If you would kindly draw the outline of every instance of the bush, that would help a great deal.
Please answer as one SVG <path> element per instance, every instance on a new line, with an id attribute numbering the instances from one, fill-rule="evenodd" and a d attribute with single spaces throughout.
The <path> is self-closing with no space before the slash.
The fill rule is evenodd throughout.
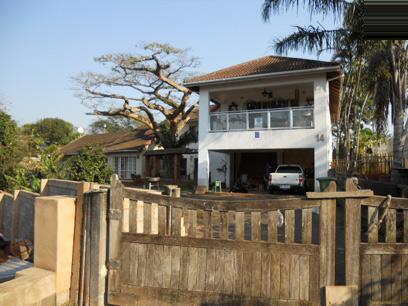
<path id="1" fill-rule="evenodd" d="M 107 158 L 100 147 L 94 147 L 88 146 L 80 151 L 78 155 L 68 158 L 64 163 L 63 170 L 65 178 L 71 180 L 80 181 L 84 181 L 102 183 L 110 183 L 110 178 L 113 173 L 112 169 L 108 162 Z"/>

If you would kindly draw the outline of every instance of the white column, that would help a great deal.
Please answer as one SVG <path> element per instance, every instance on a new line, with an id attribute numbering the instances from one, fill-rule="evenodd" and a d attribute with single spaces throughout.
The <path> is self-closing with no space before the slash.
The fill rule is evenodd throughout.
<path id="1" fill-rule="evenodd" d="M 197 185 L 202 186 L 208 187 L 209 181 L 209 157 L 208 150 L 206 142 L 209 128 L 209 94 L 208 90 L 200 89 L 199 110 L 199 135 L 198 158 L 198 172 Z"/>
<path id="2" fill-rule="evenodd" d="M 314 131 L 315 145 L 314 149 L 315 173 L 315 178 L 324 177 L 328 175 L 328 172 L 332 158 L 332 148 L 331 125 L 329 102 L 329 87 L 325 74 L 320 78 L 316 78 L 314 82 L 314 121 L 315 127 Z M 316 180 L 315 183 L 315 190 L 320 186 Z"/>

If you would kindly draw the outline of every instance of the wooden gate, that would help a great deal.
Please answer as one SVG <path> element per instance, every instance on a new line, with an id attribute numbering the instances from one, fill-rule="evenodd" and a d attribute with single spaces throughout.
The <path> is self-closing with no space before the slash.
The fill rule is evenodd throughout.
<path id="1" fill-rule="evenodd" d="M 374 196 L 359 200 L 346 200 L 346 214 L 346 284 L 359 286 L 360 305 L 408 305 L 408 199 Z"/>
<path id="2" fill-rule="evenodd" d="M 318 305 L 320 301 L 320 287 L 334 284 L 335 222 L 335 200 L 308 200 L 304 198 L 228 201 L 179 198 L 150 194 L 123 187 L 116 177 L 112 182 L 110 194 L 109 225 L 109 259 L 108 300 L 110 304 L 125 305 L 218 305 L 250 303 L 260 305 L 269 305 L 273 303 L 297 305 Z"/>

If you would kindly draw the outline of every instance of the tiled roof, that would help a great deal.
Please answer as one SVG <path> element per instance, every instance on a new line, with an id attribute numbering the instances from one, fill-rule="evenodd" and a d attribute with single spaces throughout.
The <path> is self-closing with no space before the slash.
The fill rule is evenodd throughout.
<path id="1" fill-rule="evenodd" d="M 207 74 L 191 78 L 185 81 L 185 85 L 194 85 L 197 83 L 229 79 L 233 78 L 266 74 L 286 72 L 312 69 L 339 66 L 339 63 L 314 60 L 276 56 L 267 56 L 260 58 L 229 67 Z"/>
<path id="2" fill-rule="evenodd" d="M 129 132 L 123 132 L 99 134 L 86 135 L 62 147 L 61 150 L 64 155 L 73 155 L 78 153 L 83 148 L 88 145 L 93 146 L 100 145 L 105 153 L 113 153 L 127 151 L 131 151 L 136 152 L 141 151 L 152 142 L 153 136 L 151 131 L 146 129 L 139 129 Z"/>

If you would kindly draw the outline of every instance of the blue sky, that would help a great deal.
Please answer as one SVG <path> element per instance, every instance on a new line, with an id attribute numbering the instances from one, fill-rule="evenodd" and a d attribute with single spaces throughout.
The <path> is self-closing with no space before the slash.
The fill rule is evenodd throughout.
<path id="1" fill-rule="evenodd" d="M 34 121 L 46 117 L 59 117 L 69 121 L 78 126 L 86 127 L 94 118 L 85 114 L 88 110 L 74 94 L 71 78 L 81 72 L 92 71 L 101 69 L 92 61 L 95 56 L 115 52 L 131 52 L 136 43 L 153 41 L 166 42 L 181 48 L 191 48 L 191 54 L 199 57 L 201 61 L 200 72 L 208 72 L 251 59 L 274 53 L 271 47 L 273 39 L 284 36 L 292 31 L 294 25 L 307 25 L 316 20 L 328 28 L 333 28 L 333 21 L 329 18 L 323 19 L 319 16 L 311 18 L 307 12 L 301 8 L 274 16 L 269 23 L 264 23 L 261 18 L 261 0 L 101 0 L 18 0 L 8 1 L 0 1 L 0 98 L 14 118 L 21 124 Z M 314 54 L 306 54 L 301 51 L 287 54 L 294 57 L 316 58 Z M 319 57 L 323 60 L 329 60 L 331 55 L 326 53 Z"/>

